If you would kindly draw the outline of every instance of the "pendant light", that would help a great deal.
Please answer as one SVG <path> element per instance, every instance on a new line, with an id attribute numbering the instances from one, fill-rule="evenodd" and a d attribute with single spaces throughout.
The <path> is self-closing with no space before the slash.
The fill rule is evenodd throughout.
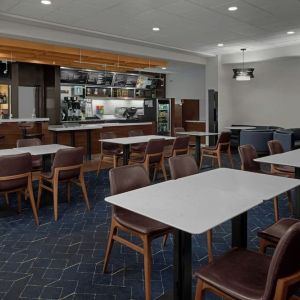
<path id="1" fill-rule="evenodd" d="M 247 49 L 243 48 L 240 50 L 242 51 L 243 67 L 241 68 L 234 68 L 233 71 L 234 73 L 233 78 L 237 80 L 238 81 L 248 81 L 252 78 L 254 78 L 253 72 L 254 70 L 254 68 L 245 68 L 244 65 L 244 53 L 246 50 Z"/>

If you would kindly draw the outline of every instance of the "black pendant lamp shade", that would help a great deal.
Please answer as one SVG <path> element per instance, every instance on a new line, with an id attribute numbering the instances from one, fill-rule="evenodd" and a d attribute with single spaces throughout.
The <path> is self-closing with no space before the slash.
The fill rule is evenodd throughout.
<path id="1" fill-rule="evenodd" d="M 246 50 L 245 48 L 241 49 L 241 50 L 243 54 L 243 67 L 241 68 L 234 68 L 233 70 L 233 74 L 234 72 L 233 78 L 237 80 L 238 81 L 248 81 L 253 78 L 254 78 L 253 71 L 254 73 L 254 68 L 245 68 L 244 65 L 244 53 Z"/>

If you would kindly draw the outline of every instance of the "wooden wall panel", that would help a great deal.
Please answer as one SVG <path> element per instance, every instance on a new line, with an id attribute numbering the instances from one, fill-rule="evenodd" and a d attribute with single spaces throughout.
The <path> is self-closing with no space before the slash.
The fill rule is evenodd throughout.
<path id="1" fill-rule="evenodd" d="M 202 131 L 202 132 L 206 131 L 206 123 L 204 122 L 185 122 L 185 125 L 186 131 Z M 205 137 L 201 137 L 201 143 L 205 144 Z M 191 137 L 191 140 L 195 139 Z"/>

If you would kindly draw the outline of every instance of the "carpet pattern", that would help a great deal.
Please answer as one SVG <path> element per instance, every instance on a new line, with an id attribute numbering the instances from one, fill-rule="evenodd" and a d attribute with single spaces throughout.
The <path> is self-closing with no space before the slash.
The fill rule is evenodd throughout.
<path id="1" fill-rule="evenodd" d="M 10 198 L 10 209 L 4 208 L 5 200 L 1 197 L 0 204 L 3 208 L 0 212 L 0 299 L 94 299 L 108 300 L 119 299 L 144 299 L 143 257 L 134 251 L 115 243 L 109 264 L 109 274 L 102 274 L 103 261 L 110 224 L 111 206 L 104 201 L 104 197 L 109 195 L 109 185 L 107 169 L 97 178 L 95 172 L 86 173 L 85 178 L 92 209 L 87 212 L 81 192 L 77 187 L 73 186 L 71 205 L 67 204 L 64 186 L 60 186 L 59 215 L 59 220 L 54 222 L 50 195 L 44 194 L 41 208 L 39 209 L 40 226 L 34 224 L 31 208 L 27 202 L 23 201 L 23 209 L 21 214 L 16 214 L 16 197 L 12 194 Z M 158 239 L 152 243 L 153 262 L 152 281 L 152 295 L 154 299 L 171 289 L 173 284 L 173 256 L 172 252 L 173 240 L 169 237 L 166 247 L 162 249 L 162 240 Z M 250 249 L 258 249 L 258 240 L 256 234 L 258 230 L 274 222 L 272 201 L 266 201 L 261 205 L 249 211 L 248 226 L 248 244 Z M 231 240 L 231 226 L 229 221 L 213 229 L 213 246 L 214 255 L 220 255 L 230 248 Z M 206 235 L 194 235 L 193 240 L 193 269 L 207 263 Z M 281 216 L 289 216 L 286 199 L 281 196 L 280 205 Z M 210 300 L 219 299 L 218 297 L 208 294 L 206 298 Z M 140 241 L 133 237 L 129 238 L 141 245 Z M 37 184 L 34 189 L 37 196 Z"/>

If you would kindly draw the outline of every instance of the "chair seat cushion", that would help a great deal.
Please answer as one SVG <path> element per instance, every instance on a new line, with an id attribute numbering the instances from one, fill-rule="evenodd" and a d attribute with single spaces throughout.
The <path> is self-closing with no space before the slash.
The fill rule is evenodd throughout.
<path id="1" fill-rule="evenodd" d="M 106 149 L 103 149 L 103 154 L 106 155 L 116 155 L 121 156 L 123 153 L 121 149 L 120 148 L 117 148 L 113 149 L 108 149 L 110 150 Z"/>
<path id="2" fill-rule="evenodd" d="M 52 172 L 41 172 L 40 176 L 46 179 L 52 179 L 53 175 Z"/>
<path id="3" fill-rule="evenodd" d="M 216 150 L 218 148 L 215 146 L 205 146 L 207 147 L 203 147 L 200 149 L 207 152 L 211 152 Z"/>
<path id="4" fill-rule="evenodd" d="M 211 263 L 201 268 L 195 273 L 196 277 L 200 278 L 218 289 L 223 291 L 234 298 L 245 300 L 261 300 L 263 297 L 271 258 L 262 254 L 244 249 L 234 248 L 221 257 L 216 259 Z"/>
<path id="5" fill-rule="evenodd" d="M 161 233 L 159 232 L 163 233 L 169 230 L 171 230 L 171 227 L 166 225 L 162 223 L 146 217 L 132 212 L 118 207 L 119 208 L 116 208 L 114 213 L 114 217 L 120 224 L 137 232 L 145 234 L 151 234 L 155 235 Z"/>
<path id="6" fill-rule="evenodd" d="M 140 153 L 145 152 L 147 145 L 147 143 L 141 143 L 137 144 L 133 144 L 130 149 L 132 153 L 133 152 L 137 152 Z"/>
<path id="7" fill-rule="evenodd" d="M 285 172 L 289 173 L 293 173 L 295 172 L 295 168 L 293 167 L 281 165 L 278 165 L 274 166 L 274 168 L 276 171 L 285 173 Z"/>
<path id="8" fill-rule="evenodd" d="M 257 234 L 259 237 L 274 243 L 278 243 L 279 240 L 290 227 L 296 223 L 300 222 L 300 220 L 291 218 L 284 218 L 273 224 L 263 230 L 258 232 Z"/>

